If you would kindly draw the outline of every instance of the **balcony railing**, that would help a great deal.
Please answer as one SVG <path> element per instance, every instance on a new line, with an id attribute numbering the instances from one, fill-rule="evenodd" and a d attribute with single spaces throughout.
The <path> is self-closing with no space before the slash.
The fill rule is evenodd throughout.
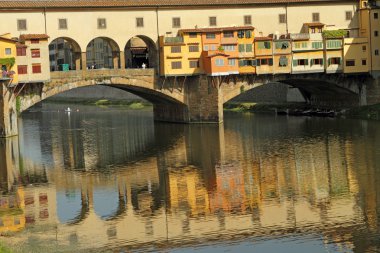
<path id="1" fill-rule="evenodd" d="M 298 33 L 294 34 L 290 34 L 290 38 L 293 40 L 309 40 L 310 38 L 310 34 L 306 33 Z"/>
<path id="2" fill-rule="evenodd" d="M 183 37 L 177 36 L 179 37 L 165 37 L 164 42 L 167 43 L 183 43 L 184 41 Z"/>

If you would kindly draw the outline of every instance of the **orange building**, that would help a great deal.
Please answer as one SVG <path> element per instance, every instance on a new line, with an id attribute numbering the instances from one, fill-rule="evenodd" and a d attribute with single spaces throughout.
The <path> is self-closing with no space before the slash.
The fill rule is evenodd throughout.
<path id="1" fill-rule="evenodd" d="M 255 40 L 255 44 L 254 42 L 255 47 L 256 65 L 257 65 L 256 72 L 258 75 L 263 74 L 272 74 L 274 73 L 273 66 L 273 38 L 271 37 L 256 37 Z"/>

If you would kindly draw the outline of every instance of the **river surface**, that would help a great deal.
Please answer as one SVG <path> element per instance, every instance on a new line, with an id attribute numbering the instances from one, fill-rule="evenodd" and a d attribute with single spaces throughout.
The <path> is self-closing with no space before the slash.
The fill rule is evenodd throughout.
<path id="1" fill-rule="evenodd" d="M 155 123 L 151 110 L 133 110 L 71 105 L 73 111 L 69 114 L 63 110 L 69 105 L 44 103 L 24 113 L 19 121 L 20 137 L 1 141 L 0 148 L 0 241 L 16 252 L 241 252 L 380 252 L 380 122 L 340 119 L 225 113 L 224 125 L 190 125 Z"/>

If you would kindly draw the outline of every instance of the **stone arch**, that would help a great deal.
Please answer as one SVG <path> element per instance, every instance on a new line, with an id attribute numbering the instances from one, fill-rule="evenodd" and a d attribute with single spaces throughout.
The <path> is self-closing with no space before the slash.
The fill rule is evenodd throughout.
<path id="1" fill-rule="evenodd" d="M 86 69 L 98 69 L 107 68 L 109 69 L 114 68 L 116 69 L 120 67 L 120 50 L 119 46 L 113 39 L 106 37 L 96 37 L 90 41 L 87 45 L 86 50 Z"/>
<path id="2" fill-rule="evenodd" d="M 129 40 L 126 44 L 124 49 L 125 59 L 125 66 L 128 68 L 141 68 L 144 63 L 147 68 L 158 68 L 159 59 L 157 43 L 154 42 L 150 37 L 143 35 L 136 35 Z"/>
<path id="3" fill-rule="evenodd" d="M 81 53 L 82 51 L 79 44 L 73 39 L 68 37 L 58 37 L 50 42 L 49 47 L 49 53 L 50 71 L 57 71 L 69 69 L 70 70 L 78 70 L 82 69 L 81 62 Z"/>

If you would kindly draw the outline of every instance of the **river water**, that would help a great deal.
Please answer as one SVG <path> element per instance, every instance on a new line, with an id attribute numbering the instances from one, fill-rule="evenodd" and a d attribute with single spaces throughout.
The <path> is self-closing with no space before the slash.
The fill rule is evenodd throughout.
<path id="1" fill-rule="evenodd" d="M 63 111 L 69 105 L 44 103 L 23 114 L 19 123 L 20 137 L 1 141 L 0 150 L 0 223 L 1 241 L 16 252 L 288 252 L 380 252 L 380 122 L 343 119 L 296 117 L 226 113 L 224 125 L 191 125 L 154 123 L 151 110 L 129 110 L 121 108 L 105 108 L 90 106 L 72 106 L 73 111 L 69 114 Z"/>

